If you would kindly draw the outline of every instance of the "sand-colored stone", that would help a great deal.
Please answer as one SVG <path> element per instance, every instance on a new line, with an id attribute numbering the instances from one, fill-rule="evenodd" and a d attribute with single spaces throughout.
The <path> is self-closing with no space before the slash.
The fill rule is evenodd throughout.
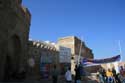
<path id="1" fill-rule="evenodd" d="M 94 57 L 94 56 L 91 49 L 86 46 L 85 43 L 86 42 L 84 42 L 77 37 L 75 36 L 66 36 L 68 37 L 59 38 L 58 41 L 58 45 L 72 49 L 71 50 L 71 55 L 72 53 L 71 58 L 71 68 L 72 74 L 76 74 L 75 73 L 74 69 L 76 64 L 77 64 L 77 60 L 75 58 L 79 56 L 80 50 L 81 48 L 81 56 L 87 58 L 93 59 Z"/>

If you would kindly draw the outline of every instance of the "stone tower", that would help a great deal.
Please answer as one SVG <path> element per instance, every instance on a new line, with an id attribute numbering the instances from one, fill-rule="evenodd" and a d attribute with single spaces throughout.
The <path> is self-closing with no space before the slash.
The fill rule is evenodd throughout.
<path id="1" fill-rule="evenodd" d="M 27 45 L 29 37 L 29 30 L 31 17 L 30 13 L 27 8 L 22 7 L 21 4 L 22 0 L 0 0 L 0 81 L 5 80 L 14 79 L 12 75 L 15 74 L 23 68 L 24 70 L 27 58 Z"/>

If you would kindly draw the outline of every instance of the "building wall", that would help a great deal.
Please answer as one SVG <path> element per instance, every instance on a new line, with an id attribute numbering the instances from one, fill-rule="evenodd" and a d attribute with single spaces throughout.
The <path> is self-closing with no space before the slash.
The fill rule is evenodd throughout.
<path id="1" fill-rule="evenodd" d="M 91 49 L 86 46 L 85 43 L 78 38 L 76 37 L 74 37 L 75 45 L 75 55 L 79 55 L 80 51 L 81 48 L 81 56 L 87 58 L 92 58 L 90 59 L 94 58 L 93 54 Z"/>
<path id="2" fill-rule="evenodd" d="M 59 38 L 58 43 L 58 45 L 66 47 L 71 49 L 71 55 L 72 53 L 71 62 L 71 68 L 72 74 L 75 74 L 74 70 L 76 63 L 77 65 L 77 61 L 76 57 L 77 59 L 80 51 L 81 45 L 81 40 L 78 38 L 74 36 L 69 36 L 67 37 Z M 90 58 L 94 58 L 94 56 L 91 49 L 88 48 L 82 40 L 82 44 L 81 55 L 83 57 Z"/>
<path id="3" fill-rule="evenodd" d="M 21 69 L 20 68 L 24 67 L 25 68 L 26 61 L 27 51 L 27 45 L 29 34 L 30 18 L 31 16 L 27 8 L 22 7 L 21 4 L 21 0 L 0 0 L 0 20 L 1 18 L 0 25 L 0 57 L 0 80 L 6 79 L 8 76 L 8 80 L 11 76 L 7 75 L 6 72 L 10 72 L 14 73 L 16 70 L 17 72 Z"/>
<path id="4" fill-rule="evenodd" d="M 29 56 L 27 57 L 32 58 L 33 58 L 35 62 L 35 64 L 31 71 L 33 71 L 32 75 L 30 76 L 35 76 L 30 78 L 40 79 L 42 75 L 41 74 L 40 69 L 40 65 L 45 64 L 45 65 L 49 65 L 49 72 L 50 72 L 53 65 L 55 65 L 59 66 L 59 55 L 58 57 L 59 53 L 54 45 L 39 41 L 29 41 L 29 45 L 28 43 L 29 49 Z M 41 59 L 42 57 L 42 61 Z"/>
<path id="5" fill-rule="evenodd" d="M 70 36 L 68 37 L 59 38 L 58 40 L 58 43 L 56 43 L 60 46 L 66 47 L 71 49 L 71 70 L 72 74 L 76 74 L 74 72 L 74 66 L 75 68 L 74 63 L 75 65 L 74 60 L 75 51 L 75 47 L 74 43 L 75 45 L 74 37 L 72 36 Z"/>
<path id="6" fill-rule="evenodd" d="M 61 46 L 63 46 L 69 48 L 73 48 L 71 50 L 71 54 L 74 55 L 75 54 L 75 50 L 74 45 L 75 47 L 74 42 L 75 44 L 74 37 L 73 36 L 69 36 L 69 37 L 60 38 L 58 39 L 58 43 L 57 44 Z"/>

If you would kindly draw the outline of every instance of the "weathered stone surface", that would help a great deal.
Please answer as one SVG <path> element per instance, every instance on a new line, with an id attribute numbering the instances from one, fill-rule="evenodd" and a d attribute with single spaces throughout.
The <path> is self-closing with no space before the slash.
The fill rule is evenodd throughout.
<path id="1" fill-rule="evenodd" d="M 36 80 L 39 80 L 41 78 L 40 65 L 43 64 L 47 64 L 48 66 L 48 70 L 50 75 L 50 72 L 52 68 L 50 68 L 54 65 L 60 66 L 59 65 L 59 52 L 57 51 L 55 46 L 54 45 L 39 41 L 29 41 L 28 44 L 28 56 L 29 60 L 30 58 L 34 59 L 35 64 L 32 69 L 31 67 L 29 70 L 32 71 L 33 75 L 31 77 L 31 75 L 27 77 L 30 77 Z M 31 73 L 30 71 L 29 74 Z"/>
<path id="2" fill-rule="evenodd" d="M 12 79 L 14 78 L 10 75 L 13 74 L 16 72 L 19 72 L 22 67 L 26 68 L 25 67 L 27 54 L 27 44 L 29 36 L 30 18 L 31 17 L 29 12 L 26 8 L 24 12 L 24 10 L 22 6 L 21 5 L 21 1 L 23 0 L 0 0 L 0 39 L 1 37 L 0 42 L 0 81 L 3 80 L 7 80 Z"/>

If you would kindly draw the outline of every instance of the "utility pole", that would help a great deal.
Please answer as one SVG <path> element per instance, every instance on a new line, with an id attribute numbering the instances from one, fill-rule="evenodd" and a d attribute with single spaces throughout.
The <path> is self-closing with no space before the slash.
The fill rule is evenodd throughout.
<path id="1" fill-rule="evenodd" d="M 80 60 L 81 56 L 82 44 L 82 38 L 81 41 L 79 52 L 78 60 L 77 65 L 79 65 Z"/>

